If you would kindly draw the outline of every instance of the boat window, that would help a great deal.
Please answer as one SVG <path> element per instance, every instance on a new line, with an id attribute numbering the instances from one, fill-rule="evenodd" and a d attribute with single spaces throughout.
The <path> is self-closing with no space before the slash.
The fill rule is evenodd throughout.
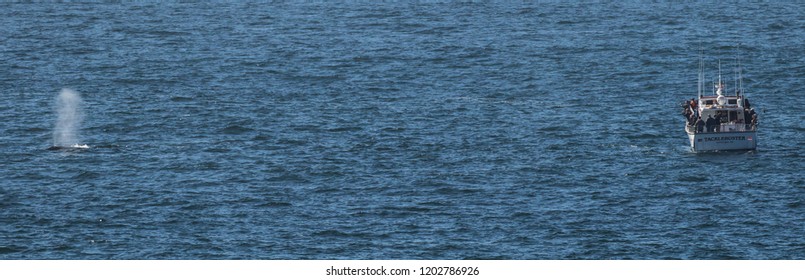
<path id="1" fill-rule="evenodd" d="M 736 105 L 737 103 L 737 99 L 729 99 L 728 102 L 728 104 L 732 105 Z"/>
<path id="2" fill-rule="evenodd" d="M 713 100 L 705 100 L 705 105 L 711 105 L 713 104 Z"/>
<path id="3" fill-rule="evenodd" d="M 737 111 L 730 111 L 729 114 L 729 121 L 736 121 L 738 117 Z"/>

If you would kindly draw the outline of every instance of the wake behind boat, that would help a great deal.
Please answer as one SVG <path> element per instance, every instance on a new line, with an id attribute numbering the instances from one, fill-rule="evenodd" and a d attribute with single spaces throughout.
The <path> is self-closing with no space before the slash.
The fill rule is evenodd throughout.
<path id="1" fill-rule="evenodd" d="M 694 99 L 685 102 L 683 113 L 687 120 L 685 128 L 689 138 L 691 150 L 695 152 L 739 150 L 755 150 L 757 146 L 757 132 L 758 116 L 751 106 L 747 97 L 743 94 L 740 70 L 736 72 L 735 95 L 725 96 L 725 84 L 721 81 L 720 62 L 719 67 L 718 83 L 714 84 L 713 95 L 709 96 L 703 96 L 703 62 L 700 62 L 698 93 L 698 100 Z"/>

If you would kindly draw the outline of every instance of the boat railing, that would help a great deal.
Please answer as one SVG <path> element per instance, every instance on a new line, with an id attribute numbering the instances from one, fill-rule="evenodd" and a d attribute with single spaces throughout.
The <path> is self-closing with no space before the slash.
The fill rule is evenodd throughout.
<path id="1" fill-rule="evenodd" d="M 689 133 L 724 133 L 743 132 L 747 132 L 756 131 L 757 126 L 752 124 L 743 124 L 725 123 L 720 125 L 716 125 L 709 129 L 705 125 L 702 130 L 698 132 L 695 125 L 686 125 L 686 131 Z"/>

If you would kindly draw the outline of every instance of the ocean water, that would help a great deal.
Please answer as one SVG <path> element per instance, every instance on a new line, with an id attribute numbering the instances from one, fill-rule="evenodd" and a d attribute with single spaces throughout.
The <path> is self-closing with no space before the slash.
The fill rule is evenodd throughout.
<path id="1" fill-rule="evenodd" d="M 804 145 L 805 9 L 802 5 L 770 3 L 715 4 L 541 3 L 370 3 L 0 4 L 0 259 L 805 259 L 805 168 Z M 760 116 L 758 151 L 702 154 L 690 153 L 678 103 L 695 96 L 700 52 L 706 61 L 706 81 L 713 82 L 721 59 L 723 78 L 732 87 L 736 57 L 741 59 L 744 89 Z M 76 124 L 77 142 L 90 148 L 50 150 L 59 113 L 57 97 L 64 88 L 80 93 L 82 121 Z"/>

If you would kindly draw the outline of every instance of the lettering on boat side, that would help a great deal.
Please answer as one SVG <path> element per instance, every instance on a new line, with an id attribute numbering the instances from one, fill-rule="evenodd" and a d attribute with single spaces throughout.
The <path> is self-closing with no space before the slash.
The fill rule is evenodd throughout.
<path id="1" fill-rule="evenodd" d="M 705 137 L 704 140 L 705 142 L 722 141 L 729 141 L 742 140 L 746 140 L 746 137 L 744 136 L 724 136 L 720 137 Z"/>

